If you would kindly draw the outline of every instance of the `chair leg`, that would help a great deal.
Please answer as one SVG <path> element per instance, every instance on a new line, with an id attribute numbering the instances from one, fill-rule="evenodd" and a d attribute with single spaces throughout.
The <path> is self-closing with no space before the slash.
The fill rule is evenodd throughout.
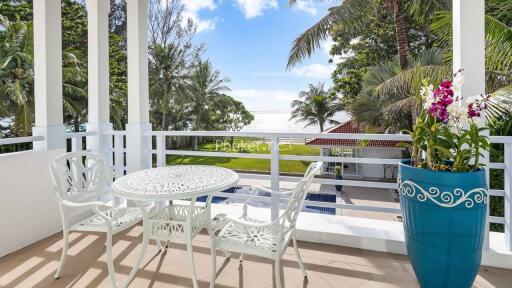
<path id="1" fill-rule="evenodd" d="M 115 270 L 113 261 L 112 250 L 112 230 L 113 229 L 109 228 L 107 233 L 106 248 L 107 266 L 110 280 L 113 288 L 117 287 L 115 276 Z"/>
<path id="2" fill-rule="evenodd" d="M 210 288 L 214 288 L 214 285 L 216 277 L 216 250 L 213 243 L 211 243 L 211 264 L 212 266 Z"/>
<path id="3" fill-rule="evenodd" d="M 303 262 L 301 258 L 297 244 L 296 238 L 294 234 L 293 237 L 293 243 L 295 251 L 299 265 L 304 277 L 307 278 L 307 273 L 304 266 Z"/>
<path id="4" fill-rule="evenodd" d="M 281 260 L 280 258 L 276 258 L 275 261 L 275 265 L 274 269 L 275 279 L 276 288 L 281 288 L 281 282 L 280 260 Z"/>
<path id="5" fill-rule="evenodd" d="M 56 279 L 60 278 L 63 266 L 64 266 L 69 246 L 69 231 L 65 224 L 64 226 L 63 229 L 63 243 L 62 252 L 59 265 L 56 272 L 54 276 Z"/>
<path id="6" fill-rule="evenodd" d="M 122 287 L 125 288 L 129 286 L 129 285 L 133 280 L 137 271 L 138 271 L 148 247 L 149 241 L 150 236 L 149 217 L 147 213 L 143 212 L 143 237 L 141 251 L 140 249 L 139 255 L 126 281 L 123 285 Z M 143 211 L 143 208 L 140 209 Z"/>
<path id="7" fill-rule="evenodd" d="M 196 275 L 195 264 L 193 254 L 193 247 L 191 239 L 186 239 L 188 240 L 186 244 L 187 244 L 187 252 L 189 260 L 189 265 L 192 275 L 193 286 L 194 288 L 198 288 L 198 284 Z"/>

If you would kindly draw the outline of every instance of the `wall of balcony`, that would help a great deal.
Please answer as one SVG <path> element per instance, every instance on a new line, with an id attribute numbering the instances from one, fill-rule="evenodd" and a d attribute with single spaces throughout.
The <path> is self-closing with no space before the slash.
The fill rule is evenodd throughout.
<path id="1" fill-rule="evenodd" d="M 48 163 L 57 155 L 65 151 L 53 150 L 51 151 L 26 151 L 0 155 L 0 170 L 2 174 L 0 178 L 0 229 L 2 236 L 0 240 L 0 256 L 7 254 L 51 235 L 61 230 L 60 216 L 54 196 L 48 168 Z"/>
<path id="2" fill-rule="evenodd" d="M 0 237 L 0 257 L 4 255 L 15 251 L 56 233 L 62 230 L 59 210 L 49 172 L 49 163 L 58 155 L 64 153 L 67 149 L 56 149 L 52 150 L 30 150 L 12 153 L 0 154 L 0 229 L 2 237 Z M 82 138 L 95 133 L 75 133 L 67 135 L 69 145 L 68 150 L 82 150 Z M 18 143 L 23 143 L 43 141 L 45 139 L 39 137 L 27 137 L 0 139 L 0 145 L 8 145 Z M 72 220 L 76 221 L 90 214 L 88 209 L 73 211 Z"/>

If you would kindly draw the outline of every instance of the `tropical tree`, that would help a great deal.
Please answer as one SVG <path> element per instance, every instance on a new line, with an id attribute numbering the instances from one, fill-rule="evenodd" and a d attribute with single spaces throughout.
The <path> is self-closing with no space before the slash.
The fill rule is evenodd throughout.
<path id="1" fill-rule="evenodd" d="M 366 74 L 362 85 L 364 93 L 361 93 L 359 98 L 350 105 L 349 109 L 354 116 L 354 120 L 362 125 L 371 126 L 380 125 L 395 132 L 401 129 L 410 129 L 412 122 L 400 124 L 399 119 L 407 110 L 414 106 L 414 100 L 425 80 L 439 82 L 443 79 L 449 78 L 452 70 L 451 65 L 451 14 L 447 12 L 442 12 L 437 14 L 436 18 L 432 25 L 432 31 L 437 34 L 439 44 L 443 49 L 437 48 L 423 51 L 413 62 L 411 69 L 401 71 L 393 61 L 373 66 Z M 512 107 L 512 50 L 512 29 L 505 24 L 491 16 L 486 15 L 486 93 L 492 93 L 486 115 L 489 121 L 493 122 L 509 112 Z"/>
<path id="2" fill-rule="evenodd" d="M 345 0 L 340 4 L 329 9 L 328 14 L 298 37 L 293 43 L 289 56 L 288 63 L 288 68 L 300 62 L 305 58 L 309 57 L 316 49 L 320 47 L 323 41 L 327 40 L 332 29 L 336 26 L 338 30 L 350 31 L 356 34 L 369 26 L 373 14 L 384 7 L 392 16 L 394 20 L 396 41 L 400 66 L 402 70 L 407 69 L 409 65 L 410 49 L 408 31 L 406 20 L 408 16 L 420 18 L 428 18 L 428 14 L 442 7 L 446 7 L 450 1 L 442 0 L 413 0 L 409 1 L 397 0 Z M 289 0 L 289 5 L 294 5 L 299 1 L 295 0 Z"/>
<path id="3" fill-rule="evenodd" d="M 488 13 L 485 18 L 486 65 L 486 93 L 491 93 L 493 96 L 490 101 L 490 109 L 486 112 L 489 117 L 490 121 L 509 111 L 512 107 L 512 27 L 503 22 L 491 15 L 500 13 Z M 452 17 L 451 13 L 445 12 L 439 12 L 432 24 L 432 28 L 435 33 L 439 35 L 440 45 L 446 52 L 447 63 L 451 62 L 452 34 L 451 28 Z M 512 12 L 512 5 L 508 0 L 500 6 L 500 10 L 508 7 Z M 500 1 L 491 1 L 491 3 L 496 2 Z"/>
<path id="4" fill-rule="evenodd" d="M 299 99 L 292 101 L 291 106 L 292 110 L 290 120 L 294 119 L 298 122 L 305 122 L 305 127 L 313 125 L 318 125 L 320 128 L 320 132 L 324 132 L 325 124 L 335 125 L 340 123 L 333 118 L 336 113 L 341 110 L 336 96 L 330 95 L 324 87 L 324 83 L 318 83 L 317 85 L 309 84 L 308 90 L 299 92 Z"/>
<path id="5" fill-rule="evenodd" d="M 189 117 L 179 117 L 187 114 L 180 113 L 176 106 L 183 107 L 187 102 L 186 94 L 188 93 L 189 81 L 194 68 L 203 50 L 203 45 L 194 46 L 192 41 L 196 31 L 196 25 L 191 21 L 186 21 L 184 26 L 183 16 L 184 6 L 180 0 L 171 0 L 167 1 L 151 0 L 149 28 L 150 32 L 150 78 L 151 84 L 150 88 L 151 112 L 154 124 L 159 123 L 160 130 L 167 130 L 171 125 L 173 129 L 186 127 L 186 122 Z M 169 121 L 169 115 L 171 111 L 179 114 L 173 116 L 173 122 Z"/>
<path id="6" fill-rule="evenodd" d="M 160 45 L 152 47 L 152 60 L 150 64 L 150 79 L 151 84 L 150 91 L 152 112 L 158 114 L 160 122 L 160 130 L 167 130 L 169 126 L 168 117 L 172 105 L 176 104 L 181 100 L 186 99 L 185 95 L 188 90 L 188 81 L 192 67 L 192 63 L 188 63 L 184 56 L 185 50 L 179 48 L 172 44 Z"/>
<path id="7" fill-rule="evenodd" d="M 12 119 L 12 136 L 23 136 L 30 135 L 34 119 L 34 81 L 32 29 L 32 22 L 18 21 L 13 22 L 0 15 L 0 97 L 1 101 L 0 108 L 0 117 Z M 84 88 L 86 84 L 85 76 L 80 67 L 80 62 L 76 56 L 68 50 L 63 50 L 63 84 L 64 118 L 75 124 L 75 129 L 78 125 L 73 120 L 81 117 L 87 105 L 87 95 Z"/>
<path id="8" fill-rule="evenodd" d="M 230 88 L 226 85 L 230 80 L 227 78 L 222 78 L 219 71 L 214 69 L 210 61 L 208 60 L 204 61 L 200 60 L 193 70 L 190 80 L 189 92 L 186 96 L 189 104 L 192 117 L 192 121 L 191 126 L 192 130 L 200 130 L 207 126 L 209 119 L 209 113 L 224 92 L 230 91 Z M 193 150 L 197 150 L 198 138 L 193 136 L 192 141 Z"/>
<path id="9" fill-rule="evenodd" d="M 254 119 L 254 115 L 247 110 L 243 103 L 228 95 L 221 94 L 216 100 L 213 106 L 210 118 L 211 119 L 209 127 L 207 129 L 215 130 L 234 131 L 238 131 L 251 123 Z M 233 145 L 234 137 L 230 136 L 230 144 Z"/>
<path id="10" fill-rule="evenodd" d="M 451 73 L 451 69 L 443 63 L 443 53 L 441 49 L 435 48 L 422 51 L 420 55 L 410 58 L 410 68 L 402 72 L 398 59 L 396 58 L 390 61 L 379 64 L 369 68 L 362 81 L 362 91 L 354 101 L 347 105 L 347 109 L 353 116 L 353 120 L 361 126 L 368 128 L 383 128 L 391 132 L 395 132 L 412 127 L 415 117 L 412 112 L 417 110 L 415 96 L 423 84 L 423 79 L 430 79 L 436 82 L 448 77 Z"/>
<path id="11" fill-rule="evenodd" d="M 0 15 L 0 115 L 4 118 L 10 118 L 13 120 L 12 127 L 13 136 L 25 136 L 30 134 L 33 121 L 33 64 L 32 57 L 33 45 L 31 37 L 31 26 L 21 21 L 11 22 L 7 18 Z"/>

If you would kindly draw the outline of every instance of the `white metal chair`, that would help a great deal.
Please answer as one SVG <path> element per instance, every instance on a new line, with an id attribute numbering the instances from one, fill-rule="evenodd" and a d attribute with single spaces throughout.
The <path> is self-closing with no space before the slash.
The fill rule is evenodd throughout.
<path id="1" fill-rule="evenodd" d="M 142 215 L 140 209 L 113 205 L 100 200 L 111 192 L 111 185 L 115 175 L 113 169 L 107 163 L 101 155 L 85 151 L 62 154 L 50 163 L 50 172 L 56 192 L 56 197 L 60 208 L 63 231 L 63 247 L 59 266 L 55 274 L 55 278 L 59 278 L 66 259 L 70 231 L 106 232 L 106 242 L 107 264 L 111 285 L 116 288 L 115 272 L 112 255 L 112 236 L 134 225 L 142 219 Z M 69 224 L 70 210 L 74 208 L 89 208 L 93 211 L 94 215 L 73 225 Z"/>
<path id="2" fill-rule="evenodd" d="M 260 256 L 275 260 L 275 266 L 274 268 L 276 287 L 281 288 L 280 266 L 281 260 L 291 238 L 292 239 L 297 258 L 304 277 L 308 277 L 307 276 L 297 245 L 295 234 L 295 227 L 298 216 L 304 204 L 306 197 L 315 174 L 321 169 L 322 162 L 311 163 L 303 178 L 296 186 L 293 190 L 286 192 L 275 192 L 259 187 L 251 189 L 253 195 L 244 203 L 242 216 L 239 218 L 232 218 L 223 214 L 215 217 L 217 221 L 223 221 L 223 228 L 217 231 L 211 236 L 212 276 L 210 287 L 214 286 L 216 274 L 216 249 L 241 253 L 240 261 L 242 261 L 244 253 Z M 285 195 L 290 195 L 287 207 L 278 219 L 270 222 L 249 218 L 247 215 L 247 203 L 256 196 L 259 191 L 278 194 L 278 196 Z"/>

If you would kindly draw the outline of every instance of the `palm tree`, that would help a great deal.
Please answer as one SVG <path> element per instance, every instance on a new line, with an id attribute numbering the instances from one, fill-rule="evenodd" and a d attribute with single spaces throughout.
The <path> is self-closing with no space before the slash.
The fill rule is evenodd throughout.
<path id="1" fill-rule="evenodd" d="M 490 15 L 486 15 L 485 20 L 486 63 L 486 93 L 492 94 L 490 101 L 490 109 L 487 111 L 488 119 L 492 121 L 512 109 L 512 27 Z M 441 46 L 446 52 L 448 62 L 451 61 L 452 33 L 451 27 L 452 17 L 451 13 L 445 12 L 437 13 L 435 20 L 432 25 L 433 30 L 438 36 L 441 42 Z M 512 4 L 508 1 L 503 1 L 503 9 L 508 6 L 512 11 Z"/>
<path id="2" fill-rule="evenodd" d="M 32 24 L 21 21 L 12 22 L 0 15 L 0 104 L 0 117 L 13 119 L 12 128 L 13 136 L 25 136 L 30 135 L 34 117 L 34 86 L 33 47 L 33 35 Z M 87 95 L 84 89 L 86 85 L 85 76 L 79 65 L 79 61 L 71 51 L 63 51 L 63 84 L 64 118 L 68 120 L 83 117 L 87 104 Z"/>
<path id="3" fill-rule="evenodd" d="M 195 67 L 192 73 L 190 81 L 189 93 L 187 93 L 187 100 L 191 108 L 192 122 L 192 130 L 200 130 L 207 124 L 209 113 L 208 115 L 209 110 L 213 107 L 215 102 L 221 97 L 223 92 L 230 91 L 230 88 L 226 85 L 230 80 L 227 78 L 221 78 L 219 70 L 214 70 L 209 60 L 204 61 L 200 60 Z M 193 136 L 193 149 L 197 151 L 198 138 Z"/>
<path id="4" fill-rule="evenodd" d="M 150 91 L 152 111 L 160 113 L 160 130 L 167 130 L 169 126 L 168 117 L 173 105 L 181 99 L 186 99 L 182 95 L 188 91 L 187 81 L 190 77 L 191 71 L 193 67 L 186 54 L 187 50 L 171 44 L 152 46 L 152 55 L 150 65 L 150 74 L 151 84 Z"/>
<path id="5" fill-rule="evenodd" d="M 25 23 L 20 21 L 12 22 L 0 15 L 0 31 L 2 31 L 0 41 L 0 98 L 3 106 L 2 117 L 14 117 L 12 128 L 13 136 L 22 136 L 29 135 L 31 126 L 33 121 L 33 96 L 33 85 L 32 52 L 33 46 L 30 35 L 30 27 Z"/>
<path id="6" fill-rule="evenodd" d="M 354 121 L 363 127 L 370 128 L 384 128 L 391 132 L 397 132 L 404 129 L 409 129 L 415 121 L 418 108 L 416 105 L 416 95 L 423 83 L 424 78 L 436 82 L 446 78 L 451 75 L 451 70 L 443 61 L 443 51 L 437 48 L 433 48 L 422 51 L 420 55 L 410 58 L 410 68 L 404 71 L 401 70 L 398 58 L 371 67 L 364 76 L 362 84 L 363 88 L 357 99 L 348 105 L 347 110 L 351 113 Z"/>
<path id="7" fill-rule="evenodd" d="M 292 110 L 290 120 L 296 119 L 296 122 L 305 122 L 305 127 L 313 125 L 319 125 L 320 129 L 323 133 L 326 123 L 334 125 L 340 123 L 333 119 L 334 115 L 341 110 L 337 100 L 337 97 L 329 95 L 328 91 L 325 90 L 324 83 L 318 83 L 318 85 L 309 84 L 308 90 L 299 92 L 299 100 L 294 100 L 291 104 Z"/>
<path id="8" fill-rule="evenodd" d="M 410 16 L 420 18 L 428 18 L 428 14 L 440 8 L 445 8 L 449 5 L 450 1 L 442 0 L 412 0 L 408 1 L 398 0 L 344 0 L 339 6 L 332 7 L 328 10 L 328 14 L 298 37 L 293 43 L 289 56 L 288 63 L 288 68 L 300 62 L 305 58 L 311 56 L 315 49 L 319 48 L 322 42 L 328 38 L 331 30 L 335 26 L 346 31 L 353 31 L 355 34 L 367 27 L 376 9 L 381 9 L 382 4 L 394 18 L 398 52 L 400 61 L 399 61 L 401 69 L 403 70 L 409 67 L 410 50 L 405 17 Z M 289 0 L 290 5 L 296 4 L 298 0 Z"/>
<path id="9" fill-rule="evenodd" d="M 372 127 L 383 127 L 390 130 L 397 131 L 404 129 L 410 129 L 412 123 L 401 123 L 400 119 L 414 104 L 414 100 L 425 78 L 436 83 L 451 76 L 451 14 L 446 12 L 438 13 L 432 27 L 434 32 L 440 40 L 442 49 L 432 49 L 423 51 L 413 62 L 410 69 L 402 72 L 393 61 L 381 64 L 371 68 L 364 77 L 363 86 L 363 91 L 360 96 L 348 109 L 354 116 L 354 120 L 361 125 Z M 492 122 L 509 113 L 512 109 L 512 56 L 512 29 L 505 24 L 487 14 L 486 24 L 486 92 L 492 95 L 486 115 L 488 120 Z M 409 111 L 417 111 L 417 108 Z"/>

